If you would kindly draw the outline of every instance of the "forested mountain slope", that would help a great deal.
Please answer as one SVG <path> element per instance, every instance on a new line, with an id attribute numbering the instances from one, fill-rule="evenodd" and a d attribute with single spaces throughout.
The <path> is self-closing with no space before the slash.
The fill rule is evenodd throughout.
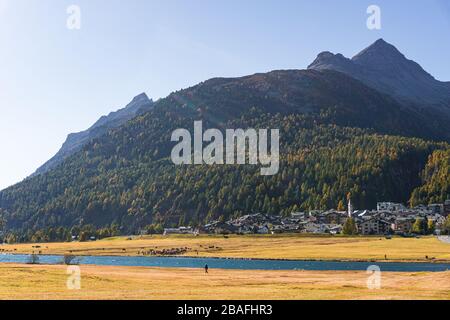
<path id="1" fill-rule="evenodd" d="M 446 200 L 450 199 L 450 149 L 438 150 L 432 153 L 429 158 L 425 168 L 421 175 L 424 184 L 413 191 L 410 201 L 413 205 L 425 203 L 425 204 L 434 203 L 442 203 Z"/>
<path id="2" fill-rule="evenodd" d="M 421 185 L 420 175 L 432 151 L 449 149 L 448 143 L 426 141 L 443 139 L 443 131 L 431 125 L 391 98 L 339 72 L 309 70 L 305 71 L 289 70 L 230 79 L 212 79 L 191 88 L 177 92 L 155 103 L 151 110 L 93 140 L 54 169 L 0 192 L 0 216 L 6 223 L 6 231 L 13 232 L 22 240 L 30 240 L 36 231 L 50 228 L 92 225 L 96 228 L 113 228 L 121 233 L 135 233 L 150 224 L 172 225 L 183 224 L 198 224 L 224 217 L 259 212 L 288 214 L 295 210 L 322 209 L 333 207 L 350 192 L 357 208 L 372 208 L 379 200 L 408 201 L 413 190 Z M 194 120 L 204 120 L 204 128 L 279 128 L 281 139 L 281 158 L 280 173 L 274 176 L 260 176 L 258 166 L 174 166 L 168 157 L 174 144 L 170 140 L 172 131 L 178 128 L 192 129 Z"/>

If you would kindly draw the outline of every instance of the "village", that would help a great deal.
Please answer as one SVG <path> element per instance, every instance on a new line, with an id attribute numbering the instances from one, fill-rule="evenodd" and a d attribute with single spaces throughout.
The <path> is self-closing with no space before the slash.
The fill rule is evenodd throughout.
<path id="1" fill-rule="evenodd" d="M 446 200 L 445 203 L 439 204 L 422 205 L 412 208 L 408 208 L 401 203 L 379 202 L 376 210 L 354 210 L 350 200 L 346 211 L 330 210 L 314 210 L 307 212 L 293 212 L 289 218 L 275 215 L 268 215 L 261 213 L 245 215 L 241 217 L 227 221 L 215 221 L 205 225 L 198 229 L 190 227 L 168 228 L 164 230 L 164 235 L 175 234 L 269 234 L 294 233 L 315 234 L 380 235 L 392 235 L 411 236 L 419 234 L 434 234 L 439 235 L 444 233 L 443 227 L 450 212 L 450 200 Z"/>

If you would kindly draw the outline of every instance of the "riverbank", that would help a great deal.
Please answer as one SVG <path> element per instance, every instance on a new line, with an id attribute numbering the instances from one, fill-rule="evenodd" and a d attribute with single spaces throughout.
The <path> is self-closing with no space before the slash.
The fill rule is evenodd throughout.
<path id="1" fill-rule="evenodd" d="M 255 299 L 259 300 L 270 299 L 435 299 L 450 299 L 450 272 L 431 272 L 405 273 L 382 272 L 381 290 L 368 290 L 367 285 L 368 274 L 364 272 L 346 271 L 254 271 L 211 269 L 208 275 L 201 269 L 176 269 L 132 267 L 81 266 L 81 290 L 69 290 L 66 285 L 68 280 L 67 267 L 62 265 L 32 265 L 0 264 L 0 299 L 89 299 L 191 299 L 195 300 L 214 299 L 218 300 L 239 299 Z"/>
<path id="2" fill-rule="evenodd" d="M 164 236 L 124 237 L 112 238 L 99 241 L 85 242 L 4 245 L 0 247 L 0 253 L 21 254 L 63 255 L 68 254 L 79 256 L 151 256 L 152 252 L 172 251 L 184 257 L 206 257 L 252 259 L 339 261 L 399 262 L 450 262 L 450 244 L 440 241 L 436 237 L 406 238 L 395 237 L 391 239 L 380 237 L 316 237 L 297 235 L 228 236 L 230 237 L 202 235 L 197 237 L 193 236 Z M 179 254 L 181 248 L 183 253 Z"/>

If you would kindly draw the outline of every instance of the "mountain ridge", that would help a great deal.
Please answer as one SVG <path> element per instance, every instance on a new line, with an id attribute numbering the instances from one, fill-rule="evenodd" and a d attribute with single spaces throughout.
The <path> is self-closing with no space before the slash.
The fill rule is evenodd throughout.
<path id="1" fill-rule="evenodd" d="M 423 182 L 420 177 L 431 154 L 450 148 L 443 140 L 450 141 L 448 127 L 422 110 L 403 103 L 391 95 L 384 93 L 345 73 L 330 69 L 309 70 L 279 70 L 236 78 L 213 78 L 186 89 L 180 90 L 156 102 L 147 110 L 140 109 L 139 115 L 91 139 L 77 151 L 50 170 L 0 192 L 0 218 L 4 220 L 7 229 L 18 241 L 39 241 L 49 229 L 87 226 L 118 230 L 124 234 L 139 233 L 152 223 L 167 226 L 200 224 L 223 218 L 235 217 L 248 213 L 288 214 L 293 211 L 332 208 L 350 192 L 356 208 L 373 209 L 378 201 L 388 200 L 406 203 Z M 203 128 L 280 128 L 280 170 L 278 175 L 263 178 L 254 166 L 174 166 L 169 159 L 174 144 L 171 140 L 171 134 L 175 129 L 185 128 L 192 132 L 193 121 L 203 120 Z M 437 195 L 421 192 L 412 199 L 420 202 L 441 201 L 450 191 L 445 190 Z M 335 58 L 339 61 L 349 62 L 342 56 L 324 53 L 321 58 Z M 445 161 L 438 161 L 431 168 L 441 165 Z"/>
<path id="2" fill-rule="evenodd" d="M 45 173 L 50 170 L 56 167 L 66 159 L 78 151 L 90 141 L 104 134 L 109 130 L 118 127 L 139 114 L 149 110 L 153 105 L 154 102 L 144 93 L 138 95 L 125 107 L 109 113 L 108 115 L 100 117 L 91 127 L 83 131 L 69 134 L 59 151 L 50 159 L 36 170 L 32 176 Z"/>
<path id="3" fill-rule="evenodd" d="M 396 98 L 402 102 L 407 102 L 414 105 L 425 105 L 432 106 L 445 113 L 447 116 L 450 115 L 450 88 L 447 82 L 443 82 L 435 79 L 432 75 L 427 72 L 416 62 L 408 59 L 394 46 L 381 39 L 380 39 L 350 59 L 345 57 L 341 54 L 333 54 L 329 52 L 320 53 L 315 60 L 308 67 L 308 69 L 321 70 L 333 70 L 345 73 L 384 93 L 388 94 Z"/>

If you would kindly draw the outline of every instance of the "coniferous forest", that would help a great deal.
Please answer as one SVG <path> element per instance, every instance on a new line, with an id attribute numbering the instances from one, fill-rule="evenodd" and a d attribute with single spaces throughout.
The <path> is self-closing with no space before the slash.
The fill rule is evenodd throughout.
<path id="1" fill-rule="evenodd" d="M 449 155 L 450 149 L 446 136 L 448 128 L 437 123 L 430 124 L 424 116 L 419 115 L 392 99 L 343 74 L 329 71 L 278 71 L 235 79 L 213 79 L 173 94 L 156 102 L 154 108 L 91 142 L 54 169 L 31 178 L 0 192 L 0 225 L 8 241 L 45 241 L 68 240 L 74 232 L 83 238 L 138 233 L 144 230 L 161 231 L 163 227 L 182 225 L 198 225 L 213 221 L 253 213 L 281 214 L 286 216 L 293 212 L 320 209 L 337 208 L 350 192 L 355 208 L 375 209 L 377 201 L 393 201 L 413 204 L 441 202 L 450 197 Z M 194 120 L 203 120 L 204 128 L 275 128 L 280 129 L 280 170 L 276 176 L 260 176 L 260 166 L 215 165 L 174 166 L 169 157 L 174 143 L 170 141 L 171 132 L 178 128 L 192 129 Z"/>

